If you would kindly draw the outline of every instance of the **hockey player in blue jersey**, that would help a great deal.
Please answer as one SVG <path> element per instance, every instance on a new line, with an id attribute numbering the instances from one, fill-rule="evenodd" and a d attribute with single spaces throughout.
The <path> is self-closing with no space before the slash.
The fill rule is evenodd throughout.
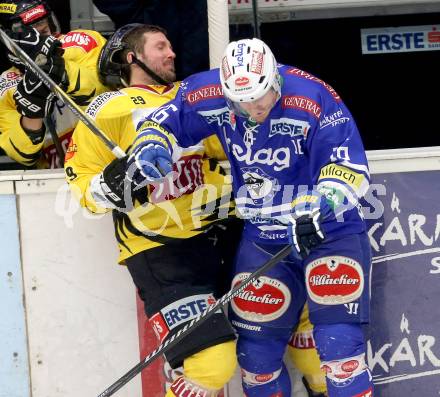
<path id="1" fill-rule="evenodd" d="M 211 133 L 217 134 L 230 160 L 237 208 L 246 220 L 245 230 L 238 250 L 233 285 L 239 283 L 288 243 L 293 244 L 292 254 L 274 267 L 233 300 L 231 307 L 231 321 L 238 333 L 237 355 L 242 369 L 243 386 L 246 397 L 289 397 L 291 388 L 283 357 L 292 329 L 296 326 L 304 302 L 308 302 L 316 345 L 326 374 L 329 397 L 373 397 L 372 377 L 365 360 L 366 348 L 362 326 L 369 321 L 369 286 L 371 257 L 365 224 L 360 211 L 359 199 L 365 194 L 369 184 L 368 164 L 358 130 L 352 116 L 334 89 L 321 80 L 295 67 L 277 64 L 269 47 L 257 38 L 231 42 L 227 47 L 220 68 L 194 75 L 184 80 L 175 99 L 152 114 L 138 126 L 138 136 L 130 151 L 128 160 L 129 178 L 139 184 L 162 178 L 172 170 L 172 158 L 178 158 L 179 146 L 187 147 L 196 143 Z"/>

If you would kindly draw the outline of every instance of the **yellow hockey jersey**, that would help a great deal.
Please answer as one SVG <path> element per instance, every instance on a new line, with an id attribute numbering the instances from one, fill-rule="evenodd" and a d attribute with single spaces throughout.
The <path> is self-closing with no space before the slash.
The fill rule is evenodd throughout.
<path id="1" fill-rule="evenodd" d="M 17 85 L 22 78 L 22 74 L 17 68 L 13 67 L 4 72 L 0 76 L 0 146 L 10 158 L 26 166 L 32 166 L 38 163 L 39 168 L 55 168 L 59 166 L 59 161 L 54 142 L 48 130 L 51 127 L 59 138 L 62 148 L 66 150 L 77 119 L 61 100 L 57 99 L 52 114 L 45 122 L 47 129 L 44 141 L 40 143 L 33 143 L 30 138 L 23 130 L 20 123 L 21 115 L 17 110 L 13 96 Z M 69 83 L 66 91 L 73 100 L 80 106 L 85 108 L 95 96 L 107 90 L 99 81 L 97 70 L 97 62 L 100 52 L 106 41 L 102 35 L 95 31 L 83 30 L 75 30 L 59 37 L 65 51 L 63 56 Z M 41 149 L 44 153 L 43 160 L 41 156 Z"/>
<path id="2" fill-rule="evenodd" d="M 231 198 L 231 184 L 216 160 L 225 160 L 225 155 L 219 141 L 214 135 L 206 146 L 203 142 L 189 148 L 183 148 L 181 157 L 174 163 L 174 169 L 179 175 L 176 180 L 150 185 L 144 189 L 144 196 L 135 200 L 133 210 L 125 213 L 113 210 L 115 234 L 120 250 L 120 262 L 136 253 L 172 242 L 191 237 L 200 233 L 220 218 L 226 218 L 234 208 Z M 149 113 L 175 97 L 179 83 L 168 86 L 136 86 L 102 94 L 89 105 L 87 112 L 96 122 L 97 126 L 104 131 L 109 138 L 127 152 L 136 137 L 136 124 Z M 91 181 L 98 174 L 115 158 L 108 148 L 80 121 L 75 130 L 66 155 L 65 172 L 73 193 L 79 200 L 81 205 L 96 213 L 108 211 L 96 202 L 91 191 Z"/>

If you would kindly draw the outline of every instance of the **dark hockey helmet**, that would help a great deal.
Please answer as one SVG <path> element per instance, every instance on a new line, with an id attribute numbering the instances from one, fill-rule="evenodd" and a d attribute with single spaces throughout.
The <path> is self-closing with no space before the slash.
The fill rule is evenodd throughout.
<path id="1" fill-rule="evenodd" d="M 101 51 L 98 61 L 98 72 L 101 83 L 113 89 L 120 88 L 127 85 L 125 78 L 125 71 L 128 66 L 126 60 L 122 59 L 122 51 L 129 48 L 124 41 L 124 39 L 127 35 L 136 28 L 144 25 L 137 23 L 131 23 L 123 26 L 114 32 L 114 33 L 109 39 Z"/>
<path id="2" fill-rule="evenodd" d="M 15 31 L 20 31 L 23 29 L 23 25 L 34 27 L 38 30 L 38 24 L 47 19 L 52 35 L 56 36 L 60 34 L 60 25 L 55 15 L 47 3 L 43 0 L 20 0 L 12 1 L 4 0 L 0 5 L 0 24 L 5 28 Z"/>

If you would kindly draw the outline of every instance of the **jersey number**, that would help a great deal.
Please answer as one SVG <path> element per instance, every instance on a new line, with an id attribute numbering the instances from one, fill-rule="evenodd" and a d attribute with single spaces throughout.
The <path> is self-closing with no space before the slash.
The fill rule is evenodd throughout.
<path id="1" fill-rule="evenodd" d="M 143 104 L 147 103 L 145 101 L 141 96 L 136 96 L 138 97 L 130 97 L 134 104 L 139 105 L 139 104 Z"/>
<path id="2" fill-rule="evenodd" d="M 178 110 L 176 106 L 172 104 L 171 104 L 160 108 L 153 113 L 151 117 L 152 120 L 158 124 L 161 124 L 169 115 L 168 111 L 171 110 L 174 112 Z"/>
<path id="3" fill-rule="evenodd" d="M 67 176 L 71 181 L 75 179 L 76 177 L 77 179 L 77 175 L 74 171 L 73 168 L 69 166 L 70 167 L 66 167 L 65 172 Z"/>

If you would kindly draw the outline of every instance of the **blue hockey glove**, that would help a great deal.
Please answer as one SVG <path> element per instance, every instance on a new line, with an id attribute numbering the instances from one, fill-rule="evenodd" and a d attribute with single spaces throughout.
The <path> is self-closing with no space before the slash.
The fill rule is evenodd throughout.
<path id="1" fill-rule="evenodd" d="M 288 227 L 289 242 L 292 244 L 303 259 L 307 257 L 313 249 L 319 246 L 324 240 L 326 236 L 322 227 L 322 222 L 330 218 L 334 218 L 334 214 L 327 201 L 319 192 L 313 190 L 309 190 L 298 195 L 292 202 L 292 210 Z"/>
<path id="2" fill-rule="evenodd" d="M 161 179 L 172 171 L 172 147 L 166 135 L 159 131 L 154 129 L 146 129 L 139 134 L 130 150 L 127 165 L 127 177 L 137 185 L 144 186 L 149 182 L 153 182 Z"/>

